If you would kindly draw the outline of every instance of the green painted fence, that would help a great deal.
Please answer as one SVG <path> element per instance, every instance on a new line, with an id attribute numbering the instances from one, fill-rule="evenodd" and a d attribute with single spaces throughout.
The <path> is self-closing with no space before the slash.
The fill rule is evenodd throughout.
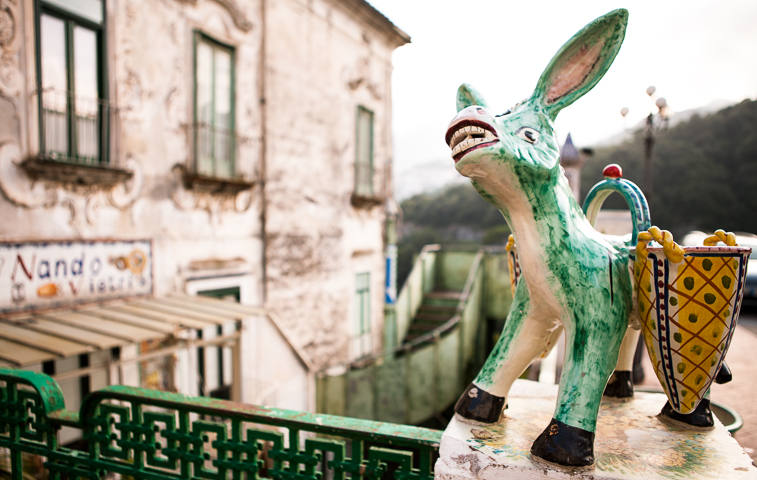
<path id="1" fill-rule="evenodd" d="M 42 461 L 50 479 L 71 478 L 101 479 L 114 473 L 126 478 L 150 480 L 169 479 L 247 479 L 269 478 L 277 480 L 369 479 L 428 480 L 433 479 L 433 463 L 441 438 L 441 431 L 327 415 L 270 408 L 123 386 L 111 386 L 87 395 L 78 413 L 65 410 L 63 396 L 57 383 L 45 374 L 0 368 L 0 454 L 10 458 L 11 479 L 23 479 L 22 466 L 33 456 Z M 86 443 L 84 452 L 59 446 L 56 432 L 62 427 L 79 428 Z M 5 476 L 0 461 L 0 479 Z"/>
<path id="2" fill-rule="evenodd" d="M 486 358 L 487 332 L 486 319 L 503 322 L 509 309 L 511 298 L 506 253 L 503 247 L 471 248 L 430 245 L 423 249 L 398 297 L 395 308 L 389 310 L 387 330 L 393 333 L 384 341 L 389 346 L 384 353 L 317 374 L 317 408 L 319 412 L 382 421 L 418 425 L 448 408 L 454 402 Z M 415 315 L 427 294 L 436 291 L 455 291 L 462 292 L 455 316 L 434 330 L 405 344 L 401 344 Z"/>

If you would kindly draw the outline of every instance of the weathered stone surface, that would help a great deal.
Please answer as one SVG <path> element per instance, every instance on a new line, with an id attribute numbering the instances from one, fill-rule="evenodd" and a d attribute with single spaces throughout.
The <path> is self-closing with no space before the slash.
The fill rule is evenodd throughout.
<path id="1" fill-rule="evenodd" d="M 15 104 L 34 106 L 21 110 L 1 108 L 0 138 L 13 140 L 13 148 L 4 150 L 0 187 L 10 201 L 0 200 L 0 239 L 105 238 L 153 238 L 156 258 L 155 281 L 157 295 L 184 290 L 185 283 L 193 278 L 188 269 L 191 262 L 215 258 L 243 258 L 246 264 L 232 273 L 254 275 L 257 285 L 243 295 L 248 302 L 260 303 L 262 245 L 257 197 L 245 198 L 188 191 L 172 171 L 174 164 L 192 166 L 192 156 L 189 126 L 193 121 L 193 37 L 195 29 L 235 47 L 237 56 L 236 69 L 236 129 L 244 139 L 238 143 L 236 170 L 241 179 L 255 180 L 259 161 L 261 126 L 258 80 L 260 35 L 257 2 L 245 2 L 239 9 L 257 28 L 240 29 L 233 12 L 222 2 L 206 0 L 195 2 L 128 0 L 109 4 L 107 27 L 109 99 L 117 107 L 111 139 L 110 166 L 134 175 L 110 176 L 104 181 L 73 181 L 70 174 L 37 175 L 37 183 L 16 165 L 38 153 L 35 92 L 16 90 Z M 34 59 L 33 31 L 24 35 L 23 26 L 33 26 L 35 22 L 15 19 L 16 38 L 0 45 L 7 57 L 11 47 Z M 36 73 L 33 61 L 22 76 L 33 87 Z M 19 120 L 29 137 L 19 139 Z M 11 102 L 1 97 L 2 105 Z"/>
<path id="2" fill-rule="evenodd" d="M 350 201 L 355 187 L 355 124 L 358 105 L 371 110 L 374 115 L 373 191 L 375 197 L 386 198 L 391 195 L 391 105 L 390 101 L 391 53 L 397 45 L 374 27 L 354 20 L 353 13 L 343 4 L 319 0 L 286 0 L 266 3 L 266 25 L 277 25 L 266 37 L 266 107 L 268 116 L 266 201 L 268 205 L 266 229 L 267 303 L 277 310 L 319 368 L 348 360 L 356 353 L 349 350 L 349 339 L 355 335 L 355 274 L 370 272 L 372 332 L 381 332 L 383 320 L 383 224 L 386 208 L 383 204 L 355 205 Z M 380 349 L 381 335 L 375 335 L 374 348 Z"/>
<path id="3" fill-rule="evenodd" d="M 749 457 L 717 418 L 715 430 L 708 432 L 692 432 L 665 425 L 657 419 L 657 415 L 667 400 L 664 394 L 636 392 L 635 400 L 625 403 L 603 402 L 601 406 L 594 451 L 596 459 L 594 469 L 581 473 L 560 471 L 533 463 L 530 456 L 531 445 L 551 418 L 558 387 L 518 379 L 511 390 L 504 420 L 499 424 L 487 427 L 468 424 L 454 419 L 444 433 L 435 470 L 437 480 L 479 479 L 483 480 L 516 479 L 638 479 L 646 480 L 715 478 L 746 479 L 757 478 L 757 470 Z"/>

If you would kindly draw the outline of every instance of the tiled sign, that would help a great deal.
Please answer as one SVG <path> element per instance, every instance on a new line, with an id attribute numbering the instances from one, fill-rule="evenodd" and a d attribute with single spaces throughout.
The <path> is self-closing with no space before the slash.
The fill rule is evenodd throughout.
<path id="1" fill-rule="evenodd" d="M 78 241 L 42 241 L 10 243 L 0 243 L 0 314 L 79 304 L 87 302 L 145 295 L 149 295 L 153 292 L 152 277 L 152 249 L 150 240 L 127 240 L 123 241 L 97 240 Z"/>

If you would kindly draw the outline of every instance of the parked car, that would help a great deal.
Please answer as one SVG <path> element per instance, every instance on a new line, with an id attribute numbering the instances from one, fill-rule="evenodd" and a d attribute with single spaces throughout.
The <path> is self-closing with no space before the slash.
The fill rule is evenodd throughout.
<path id="1" fill-rule="evenodd" d="M 743 306 L 757 306 L 757 235 L 749 233 L 735 232 L 737 245 L 751 247 L 753 250 L 747 263 L 747 269 L 744 294 L 742 302 Z M 704 239 L 711 235 L 700 231 L 692 231 L 684 237 L 680 245 L 685 246 L 702 246 Z M 724 245 L 721 241 L 718 245 Z"/>

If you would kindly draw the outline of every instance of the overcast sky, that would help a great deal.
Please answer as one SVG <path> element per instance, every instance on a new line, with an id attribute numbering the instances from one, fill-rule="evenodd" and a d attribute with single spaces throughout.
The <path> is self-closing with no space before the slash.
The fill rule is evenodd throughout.
<path id="1" fill-rule="evenodd" d="M 481 91 L 495 110 L 503 110 L 531 94 L 542 71 L 558 48 L 589 21 L 615 8 L 624 7 L 631 13 L 624 43 L 610 70 L 591 92 L 560 113 L 555 124 L 561 143 L 569 131 L 578 148 L 591 145 L 621 131 L 625 125 L 618 111 L 626 105 L 630 110 L 625 122 L 630 128 L 649 113 L 652 103 L 644 91 L 652 84 L 673 109 L 679 111 L 701 107 L 720 99 L 734 101 L 757 97 L 757 0 L 698 1 L 636 0 L 622 4 L 615 1 L 415 0 L 368 0 L 378 9 L 412 37 L 412 43 L 397 49 L 393 56 L 393 120 L 395 172 L 401 172 L 410 166 L 451 156 L 442 138 L 454 112 L 455 89 L 463 82 L 471 83 Z"/>

